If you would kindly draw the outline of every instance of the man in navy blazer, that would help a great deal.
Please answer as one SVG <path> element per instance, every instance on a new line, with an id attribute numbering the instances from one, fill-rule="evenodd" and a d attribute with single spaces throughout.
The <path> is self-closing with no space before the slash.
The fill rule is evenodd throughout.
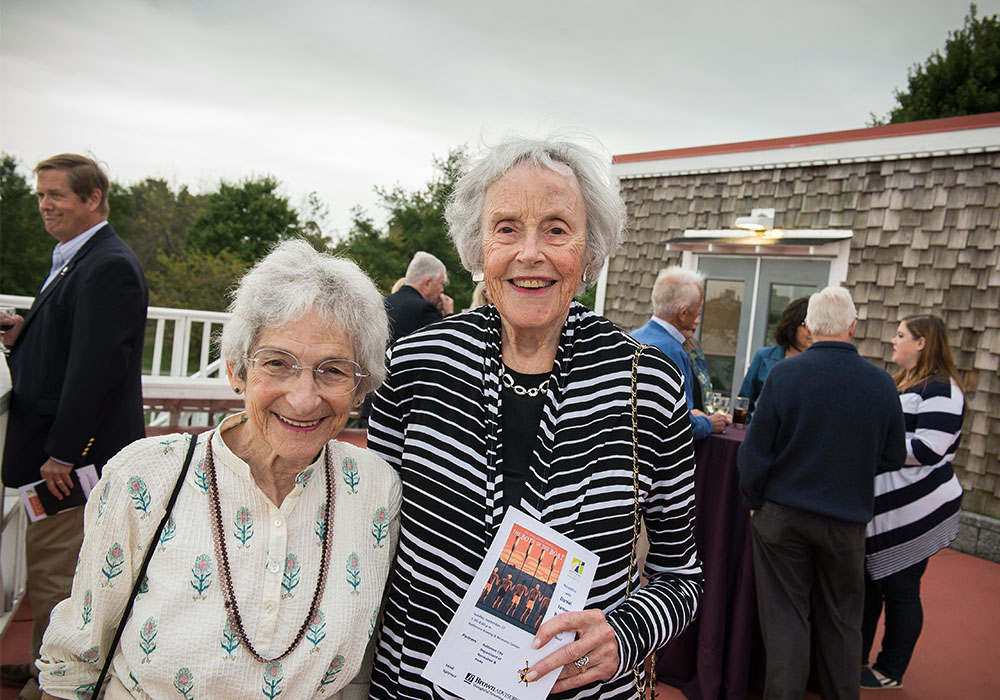
<path id="1" fill-rule="evenodd" d="M 447 270 L 443 262 L 435 256 L 424 251 L 417 251 L 409 264 L 402 284 L 397 291 L 386 296 L 384 302 L 389 321 L 389 346 L 393 345 L 397 340 L 452 313 L 454 305 L 453 299 L 442 291 L 447 281 Z M 366 427 L 371 411 L 373 394 L 369 394 L 365 399 L 360 411 L 361 426 Z"/>
<path id="2" fill-rule="evenodd" d="M 2 341 L 10 347 L 9 359 L 13 388 L 1 475 L 6 486 L 15 487 L 41 480 L 58 501 L 68 495 L 72 485 L 71 472 L 76 467 L 93 464 L 99 469 L 125 445 L 144 436 L 141 372 L 148 297 L 146 281 L 138 259 L 107 223 L 109 180 L 96 162 L 81 155 L 64 154 L 42 161 L 36 168 L 39 209 L 46 229 L 57 241 L 51 270 L 25 317 L 14 316 L 14 327 L 5 333 Z M 34 619 L 32 658 L 36 659 L 51 608 L 69 594 L 83 532 L 83 508 L 77 506 L 28 525 L 26 540 L 27 582 Z M 22 692 L 22 697 L 34 696 L 33 677 Z M 3 667 L 6 679 L 17 678 L 17 668 Z"/>
<path id="3" fill-rule="evenodd" d="M 675 266 L 662 270 L 655 281 L 651 297 L 654 314 L 648 323 L 632 332 L 632 336 L 641 342 L 659 348 L 678 368 L 684 376 L 686 400 L 691 419 L 692 440 L 700 440 L 715 432 L 724 432 L 732 417 L 726 414 L 708 415 L 694 408 L 693 395 L 696 380 L 687 354 L 682 348 L 686 338 L 693 336 L 699 322 L 703 304 L 702 276 L 698 273 Z"/>
<path id="4" fill-rule="evenodd" d="M 446 267 L 436 256 L 423 251 L 418 251 L 411 260 L 406 272 L 404 285 L 396 292 L 387 296 L 385 302 L 386 310 L 390 320 L 390 345 L 399 339 L 429 324 L 442 319 L 444 315 L 453 314 L 453 300 L 442 292 L 447 280 Z"/>

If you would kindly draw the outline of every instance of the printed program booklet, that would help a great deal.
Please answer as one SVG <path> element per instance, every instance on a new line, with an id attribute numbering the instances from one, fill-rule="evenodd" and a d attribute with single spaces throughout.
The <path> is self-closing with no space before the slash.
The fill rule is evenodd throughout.
<path id="1" fill-rule="evenodd" d="M 18 488 L 20 498 L 30 521 L 34 522 L 68 509 L 84 505 L 91 491 L 99 479 L 95 466 L 92 464 L 74 469 L 71 473 L 73 484 L 69 495 L 60 500 L 56 499 L 49 490 L 44 480 L 25 485 Z"/>
<path id="2" fill-rule="evenodd" d="M 560 668 L 529 684 L 523 680 L 523 675 L 534 663 L 576 638 L 573 632 L 563 632 L 539 650 L 530 647 L 540 624 L 561 612 L 584 610 L 599 559 L 596 555 L 521 511 L 509 508 L 479 570 L 422 674 L 432 683 L 465 699 L 540 700 L 547 697 L 559 674 Z"/>

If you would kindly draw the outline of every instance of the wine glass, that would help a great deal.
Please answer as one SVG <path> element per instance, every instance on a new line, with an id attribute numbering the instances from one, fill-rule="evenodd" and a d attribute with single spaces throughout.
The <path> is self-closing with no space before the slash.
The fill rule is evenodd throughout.
<path id="1" fill-rule="evenodd" d="M 720 394 L 716 402 L 716 413 L 724 414 L 729 412 L 730 404 L 730 398 L 728 395 L 724 395 Z"/>

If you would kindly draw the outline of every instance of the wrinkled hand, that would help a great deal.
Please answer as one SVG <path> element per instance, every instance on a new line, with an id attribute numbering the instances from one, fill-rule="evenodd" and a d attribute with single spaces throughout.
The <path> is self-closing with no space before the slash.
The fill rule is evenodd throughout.
<path id="1" fill-rule="evenodd" d="M 712 424 L 713 429 L 713 433 L 724 433 L 727 427 L 732 424 L 732 416 L 728 414 L 714 414 L 708 417 Z"/>
<path id="2" fill-rule="evenodd" d="M 50 458 L 41 466 L 40 471 L 41 478 L 44 479 L 49 490 L 53 494 L 57 500 L 61 500 L 70 493 L 73 484 L 71 474 L 73 466 L 60 464 Z"/>
<path id="3" fill-rule="evenodd" d="M 533 681 L 560 667 L 561 671 L 551 692 L 555 693 L 572 689 L 598 681 L 610 679 L 617 671 L 620 661 L 617 643 L 612 627 L 607 623 L 604 613 L 596 608 L 582 611 L 561 613 L 541 625 L 534 639 L 533 648 L 540 648 L 561 632 L 576 632 L 576 640 L 562 647 L 535 663 L 527 675 L 527 681 Z M 582 669 L 575 667 L 574 662 L 584 656 L 588 656 L 588 663 Z"/>
<path id="4" fill-rule="evenodd" d="M 451 297 L 441 292 L 437 305 L 439 310 L 444 316 L 451 315 L 454 310 L 454 302 Z"/>
<path id="5" fill-rule="evenodd" d="M 4 345 L 8 347 L 12 347 L 16 341 L 24 321 L 24 318 L 18 314 L 11 315 L 4 312 L 0 312 L 0 325 L 5 325 L 8 323 L 14 324 L 11 327 L 0 332 L 0 336 Z"/>
<path id="6" fill-rule="evenodd" d="M 724 433 L 727 427 L 732 424 L 732 416 L 729 414 L 715 414 L 709 415 L 697 409 L 691 409 L 690 413 L 693 416 L 707 417 L 712 424 L 712 433 Z"/>

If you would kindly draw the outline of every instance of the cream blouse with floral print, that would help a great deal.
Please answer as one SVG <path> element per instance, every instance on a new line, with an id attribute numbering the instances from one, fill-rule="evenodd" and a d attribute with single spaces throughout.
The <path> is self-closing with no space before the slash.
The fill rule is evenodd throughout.
<path id="1" fill-rule="evenodd" d="M 375 626 L 396 542 L 401 491 L 397 475 L 383 460 L 364 450 L 334 440 L 328 444 L 335 487 L 333 525 L 328 574 L 320 610 L 309 623 L 305 637 L 291 654 L 276 663 L 258 663 L 240 644 L 225 615 L 210 519 L 204 467 L 206 433 L 201 436 L 182 490 L 160 538 L 112 664 L 108 698 L 332 698 L 356 676 Z M 85 508 L 86 533 L 70 597 L 53 610 L 38 664 L 42 689 L 59 698 L 89 698 L 152 535 L 160 521 L 189 444 L 189 436 L 177 434 L 135 441 L 108 463 Z M 227 418 L 211 436 L 233 585 L 245 629 L 256 650 L 269 659 L 282 653 L 296 636 L 308 612 L 318 576 L 325 519 L 324 455 L 298 475 L 294 489 L 277 508 L 257 487 L 246 464 L 224 445 L 225 431 L 246 418 L 241 414 Z"/>

